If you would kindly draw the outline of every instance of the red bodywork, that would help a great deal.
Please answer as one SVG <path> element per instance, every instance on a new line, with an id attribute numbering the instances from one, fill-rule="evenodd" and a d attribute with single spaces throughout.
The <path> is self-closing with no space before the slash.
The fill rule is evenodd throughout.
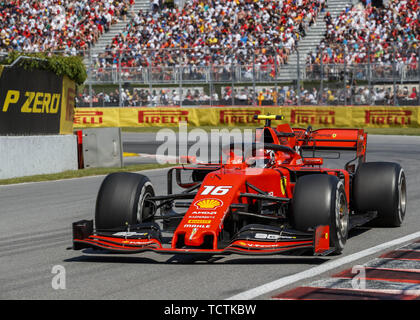
<path id="1" fill-rule="evenodd" d="M 321 254 L 329 251 L 329 226 L 314 226 L 313 233 L 284 233 L 287 235 L 274 236 L 270 239 L 259 239 L 234 238 L 225 245 L 220 245 L 226 221 L 233 218 L 237 206 L 255 204 L 260 195 L 269 200 L 271 196 L 280 202 L 283 198 L 285 204 L 292 199 L 295 185 L 292 176 L 297 173 L 314 172 L 339 176 L 344 182 L 347 199 L 350 199 L 350 183 L 349 174 L 353 168 L 337 169 L 322 168 L 323 158 L 302 158 L 298 150 L 302 148 L 355 150 L 358 161 L 365 162 L 367 135 L 361 129 L 320 129 L 313 131 L 309 129 L 296 128 L 292 129 L 287 123 L 274 128 L 266 127 L 262 130 L 257 130 L 256 141 L 288 147 L 274 152 L 276 161 L 268 168 L 251 167 L 245 157 L 239 157 L 231 151 L 228 161 L 224 165 L 204 164 L 188 167 L 182 166 L 171 169 L 176 171 L 189 170 L 210 170 L 201 183 L 189 207 L 175 229 L 170 246 L 164 246 L 160 240 L 155 238 L 137 238 L 127 233 L 123 236 L 93 234 L 83 237 L 75 237 L 74 242 L 79 248 L 88 246 L 105 249 L 113 252 L 134 253 L 150 250 L 163 253 L 206 253 L 217 254 L 236 253 L 269 254 L 280 253 L 301 248 L 313 248 L 315 254 Z M 192 188 L 195 183 L 185 185 L 178 183 L 181 187 Z M 264 233 L 255 233 L 256 237 L 264 238 Z"/>

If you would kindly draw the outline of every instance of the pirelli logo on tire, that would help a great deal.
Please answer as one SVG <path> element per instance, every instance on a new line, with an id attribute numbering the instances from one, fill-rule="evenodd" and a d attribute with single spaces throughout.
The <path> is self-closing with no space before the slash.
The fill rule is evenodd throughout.
<path id="1" fill-rule="evenodd" d="M 15 135 L 64 134 L 71 134 L 73 129 L 73 114 L 75 94 L 75 83 L 66 77 L 58 76 L 50 72 L 39 70 L 28 71 L 20 68 L 7 68 L 3 67 L 0 76 L 0 134 Z"/>

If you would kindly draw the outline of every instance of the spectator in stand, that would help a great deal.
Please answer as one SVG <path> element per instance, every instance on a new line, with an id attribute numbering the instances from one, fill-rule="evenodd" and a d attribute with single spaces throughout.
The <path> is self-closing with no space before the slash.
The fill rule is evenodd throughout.
<path id="1" fill-rule="evenodd" d="M 325 2 L 313 0 L 264 0 L 260 1 L 242 0 L 223 0 L 219 1 L 201 0 L 187 0 L 182 9 L 159 6 L 159 1 L 153 2 L 153 9 L 149 12 L 139 11 L 121 33 L 114 38 L 103 54 L 99 55 L 97 64 L 108 68 L 120 62 L 122 67 L 144 67 L 185 66 L 185 71 L 192 77 L 202 77 L 201 72 L 202 67 L 213 65 L 223 74 L 223 66 L 232 64 L 247 65 L 254 63 L 263 70 L 271 70 L 272 66 L 286 64 L 289 56 L 295 49 L 297 43 L 309 25 L 314 23 L 318 14 L 325 6 Z"/>
<path id="2" fill-rule="evenodd" d="M 166 105 L 212 105 L 222 104 L 229 105 L 253 105 L 255 99 L 256 105 L 298 105 L 297 93 L 293 87 L 281 87 L 273 88 L 257 89 L 255 94 L 247 88 L 236 88 L 226 87 L 221 90 L 221 97 L 215 92 L 211 95 L 207 94 L 200 89 L 172 89 L 126 89 L 121 92 L 122 106 L 139 106 L 152 107 Z M 316 86 L 306 90 L 303 86 L 300 91 L 300 105 L 394 105 L 394 99 L 392 87 L 376 86 L 369 90 L 368 86 L 348 86 L 344 88 L 325 88 L 320 92 Z M 92 101 L 94 106 L 120 106 L 119 90 L 110 93 L 93 91 Z M 411 87 L 396 88 L 397 103 L 411 105 L 418 104 L 418 85 Z M 76 97 L 76 106 L 90 106 L 89 93 L 87 89 Z"/>
<path id="3" fill-rule="evenodd" d="M 410 65 L 412 69 L 416 68 L 418 49 L 420 38 L 420 27 L 418 13 L 418 0 L 391 0 L 382 8 L 378 8 L 368 5 L 364 8 L 362 5 L 348 6 L 333 20 L 327 12 L 325 19 L 327 26 L 327 32 L 316 53 L 311 52 L 307 60 L 308 65 L 328 64 L 345 63 L 349 65 L 370 62 L 376 65 L 379 71 L 384 70 L 393 62 L 397 62 L 398 72 L 406 65 Z"/>
<path id="4" fill-rule="evenodd" d="M 26 1 L 18 0 L 0 2 L 0 51 L 7 51 L 14 50 L 30 52 L 49 51 L 63 51 L 69 54 L 75 54 L 79 51 L 85 52 L 91 45 L 97 41 L 98 37 L 109 29 L 110 25 L 118 21 L 118 17 L 124 14 L 130 4 L 130 0 L 121 0 L 117 1 L 109 0 L 46 0 L 42 1 L 32 0 Z"/>
<path id="5" fill-rule="evenodd" d="M 409 99 L 413 100 L 417 100 L 418 98 L 417 91 L 415 87 L 414 88 L 413 86 L 412 91 L 409 96 Z"/>

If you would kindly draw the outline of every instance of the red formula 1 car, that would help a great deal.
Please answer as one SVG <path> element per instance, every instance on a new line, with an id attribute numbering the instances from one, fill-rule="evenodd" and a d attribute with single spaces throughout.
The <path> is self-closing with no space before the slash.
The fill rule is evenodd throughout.
<path id="1" fill-rule="evenodd" d="M 399 226 L 404 219 L 406 208 L 406 181 L 403 169 L 398 163 L 382 162 L 366 162 L 367 133 L 360 129 L 313 129 L 292 128 L 286 123 L 271 129 L 271 120 L 279 120 L 282 116 L 258 115 L 254 118 L 267 121 L 264 128 L 257 130 L 253 142 L 238 148 L 232 144 L 225 146 L 223 150 L 228 156 L 226 163 L 179 166 L 168 170 L 167 195 L 156 195 L 153 185 L 146 176 L 134 173 L 112 173 L 105 178 L 98 193 L 95 216 L 95 229 L 93 220 L 84 220 L 73 223 L 73 248 L 77 250 L 90 247 L 102 249 L 116 253 L 138 253 L 146 250 L 172 254 L 189 253 L 226 254 L 230 253 L 249 254 L 275 254 L 293 251 L 297 253 L 310 250 L 317 255 L 339 253 L 343 250 L 350 229 L 367 223 L 391 227 Z M 323 167 L 324 158 L 313 157 L 318 150 L 353 150 L 356 156 L 346 163 L 343 169 L 331 169 Z M 178 185 L 184 190 L 179 193 L 173 193 L 173 180 L 174 174 Z M 191 173 L 191 181 L 187 183 L 181 177 L 186 171 Z M 164 231 L 173 232 L 171 237 L 162 237 Z M 302 156 L 308 150 L 313 153 L 311 157 Z"/>

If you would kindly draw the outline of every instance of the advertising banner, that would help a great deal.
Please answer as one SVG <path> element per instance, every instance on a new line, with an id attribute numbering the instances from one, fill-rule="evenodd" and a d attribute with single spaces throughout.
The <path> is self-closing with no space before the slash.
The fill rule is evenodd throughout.
<path id="1" fill-rule="evenodd" d="M 73 134 L 73 124 L 75 104 L 76 91 L 76 87 L 75 82 L 71 80 L 66 76 L 64 76 L 62 82 L 62 99 L 60 121 L 60 134 Z"/>
<path id="2" fill-rule="evenodd" d="M 74 100 L 75 96 L 75 87 L 74 82 L 65 77 L 64 78 L 47 71 L 37 70 L 28 71 L 20 68 L 9 68 L 3 67 L 0 76 L 0 135 L 35 135 L 67 133 L 72 133 Z"/>
<path id="3" fill-rule="evenodd" d="M 119 114 L 120 116 L 120 108 L 76 108 L 74 115 L 74 128 L 84 128 L 107 127 L 120 127 Z"/>
<path id="4" fill-rule="evenodd" d="M 287 123 L 295 127 L 305 127 L 311 124 L 314 128 L 331 127 L 383 127 L 418 127 L 420 123 L 420 113 L 417 107 L 386 107 L 336 106 L 332 107 L 314 106 L 300 107 L 233 107 L 169 108 L 76 108 L 74 127 L 108 127 L 112 126 L 125 127 L 170 127 L 177 126 L 181 121 L 193 126 L 262 126 L 264 122 L 252 119 L 255 114 L 279 114 L 285 116 L 285 121 L 273 121 L 273 125 L 283 123 Z"/>

